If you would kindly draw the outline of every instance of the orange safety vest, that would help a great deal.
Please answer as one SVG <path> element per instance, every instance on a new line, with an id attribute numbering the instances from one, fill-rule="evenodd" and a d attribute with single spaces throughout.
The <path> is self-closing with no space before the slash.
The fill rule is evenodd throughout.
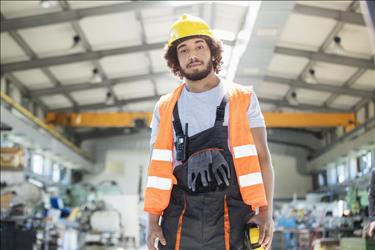
<path id="1" fill-rule="evenodd" d="M 236 84 L 227 85 L 229 97 L 229 142 L 241 195 L 244 202 L 249 205 L 254 209 L 263 206 L 267 206 L 265 190 L 256 149 L 253 139 L 247 116 L 247 111 L 250 104 L 252 89 Z M 169 203 L 172 187 L 177 181 L 173 174 L 173 127 L 172 122 L 173 110 L 185 85 L 181 84 L 173 92 L 161 97 L 159 102 L 160 122 L 156 141 L 152 153 L 151 161 L 149 166 L 147 183 L 145 192 L 144 211 L 157 215 L 161 215 Z"/>

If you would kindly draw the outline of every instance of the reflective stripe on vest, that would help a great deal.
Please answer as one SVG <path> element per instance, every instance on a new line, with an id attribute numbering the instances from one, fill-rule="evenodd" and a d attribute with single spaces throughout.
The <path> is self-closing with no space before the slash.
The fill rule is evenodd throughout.
<path id="1" fill-rule="evenodd" d="M 258 207 L 267 205 L 267 201 L 257 154 L 247 117 L 247 112 L 251 99 L 251 89 L 235 84 L 231 84 L 227 87 L 229 95 L 229 142 L 240 191 L 244 202 L 249 205 L 254 209 Z M 148 172 L 148 180 L 145 193 L 144 211 L 159 215 L 161 215 L 165 208 L 168 206 L 172 188 L 172 184 L 176 184 L 176 180 L 173 174 L 173 128 L 172 123 L 173 109 L 184 87 L 183 83 L 171 93 L 161 98 L 159 104 L 160 121 L 157 138 L 153 149 L 151 161 Z"/>
<path id="2" fill-rule="evenodd" d="M 254 144 L 247 144 L 249 145 L 245 145 L 233 147 L 233 153 L 234 153 L 233 157 L 235 158 L 239 158 L 249 156 L 257 156 L 256 148 Z"/>
<path id="3" fill-rule="evenodd" d="M 152 160 L 163 161 L 173 162 L 172 161 L 172 150 L 164 149 L 153 149 L 152 154 Z"/>

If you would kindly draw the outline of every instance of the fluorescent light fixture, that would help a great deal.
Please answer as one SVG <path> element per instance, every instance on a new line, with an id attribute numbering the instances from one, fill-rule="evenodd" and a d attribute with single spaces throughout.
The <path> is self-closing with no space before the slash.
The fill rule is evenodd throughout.
<path id="1" fill-rule="evenodd" d="M 109 90 L 106 95 L 105 105 L 106 103 L 106 105 L 110 105 L 114 104 L 114 98 L 111 92 Z"/>
<path id="2" fill-rule="evenodd" d="M 345 50 L 342 45 L 341 41 L 341 37 L 337 36 L 335 36 L 333 42 L 334 40 L 334 45 L 333 52 L 336 54 L 342 55 L 345 54 Z"/>
<path id="3" fill-rule="evenodd" d="M 91 83 L 98 83 L 102 82 L 103 79 L 102 78 L 100 74 L 98 69 L 96 68 L 95 67 L 92 71 L 93 75 L 92 76 Z"/>
<path id="4" fill-rule="evenodd" d="M 73 52 L 81 52 L 82 50 L 82 42 L 81 42 L 82 40 L 80 36 L 78 35 L 74 35 L 73 38 L 73 43 L 70 49 L 72 53 Z"/>
<path id="5" fill-rule="evenodd" d="M 318 79 L 317 79 L 315 74 L 315 70 L 311 68 L 308 72 L 305 79 L 306 82 L 312 84 L 316 84 L 318 83 Z"/>
<path id="6" fill-rule="evenodd" d="M 290 105 L 296 106 L 300 103 L 299 102 L 297 98 L 297 94 L 294 90 L 287 98 L 287 102 L 288 101 Z"/>

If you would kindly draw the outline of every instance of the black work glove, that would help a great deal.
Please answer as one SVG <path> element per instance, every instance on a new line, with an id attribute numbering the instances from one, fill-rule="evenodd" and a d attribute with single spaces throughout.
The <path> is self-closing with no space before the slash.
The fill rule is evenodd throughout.
<path id="1" fill-rule="evenodd" d="M 210 149 L 209 150 L 203 151 L 191 156 L 188 160 L 188 186 L 194 193 L 196 190 L 196 183 L 200 175 L 200 178 L 201 182 L 204 187 L 207 187 L 209 182 L 211 181 L 211 175 L 210 177 L 209 167 L 212 163 L 212 157 Z"/>
<path id="2" fill-rule="evenodd" d="M 212 171 L 214 176 L 216 180 L 218 185 L 221 186 L 223 183 L 223 181 L 225 182 L 226 186 L 229 186 L 229 179 L 231 179 L 229 166 L 227 162 L 223 156 L 219 151 L 215 150 L 216 151 L 212 151 Z M 220 174 L 221 176 L 223 180 L 222 179 L 221 181 Z"/>

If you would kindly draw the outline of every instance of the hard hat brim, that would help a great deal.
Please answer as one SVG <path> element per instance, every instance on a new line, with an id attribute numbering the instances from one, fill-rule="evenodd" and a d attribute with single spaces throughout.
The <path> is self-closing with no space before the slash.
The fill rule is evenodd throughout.
<path id="1" fill-rule="evenodd" d="M 214 36 L 211 33 L 209 34 L 194 34 L 185 36 L 168 41 L 167 46 L 168 47 L 172 47 L 174 45 L 178 44 L 183 41 L 194 38 L 199 37 L 205 36 L 206 37 L 211 38 Z"/>

